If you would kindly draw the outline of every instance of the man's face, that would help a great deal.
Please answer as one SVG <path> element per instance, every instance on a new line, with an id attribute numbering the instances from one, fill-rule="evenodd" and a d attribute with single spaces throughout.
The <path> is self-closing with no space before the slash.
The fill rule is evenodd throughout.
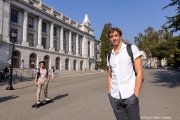
<path id="1" fill-rule="evenodd" d="M 112 32 L 114 33 L 110 33 L 110 40 L 113 45 L 114 46 L 118 46 L 121 40 L 121 37 L 117 31 Z"/>
<path id="2" fill-rule="evenodd" d="M 45 67 L 43 63 L 40 63 L 40 68 L 44 68 Z"/>

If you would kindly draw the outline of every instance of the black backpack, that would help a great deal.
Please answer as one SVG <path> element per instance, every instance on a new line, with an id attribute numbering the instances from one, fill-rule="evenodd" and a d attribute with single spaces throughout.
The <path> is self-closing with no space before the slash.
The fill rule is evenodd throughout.
<path id="1" fill-rule="evenodd" d="M 134 64 L 133 55 L 132 51 L 131 44 L 127 44 L 127 47 L 126 47 L 128 54 L 131 58 L 132 63 L 134 72 L 135 72 L 135 76 L 136 75 L 138 74 L 136 73 Z M 110 64 L 109 60 L 110 62 L 111 53 L 111 51 L 108 55 L 108 61 Z"/>

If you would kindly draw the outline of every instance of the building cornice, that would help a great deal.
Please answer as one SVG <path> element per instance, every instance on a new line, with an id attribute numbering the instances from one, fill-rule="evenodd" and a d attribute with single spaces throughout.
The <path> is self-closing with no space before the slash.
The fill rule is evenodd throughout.
<path id="1" fill-rule="evenodd" d="M 68 27 L 72 27 L 71 28 L 76 30 L 84 34 L 85 33 L 82 29 L 81 31 L 81 28 L 77 28 L 78 26 L 82 26 L 82 25 L 78 23 L 77 27 L 76 27 L 72 25 L 70 24 L 72 23 L 68 23 L 64 21 L 59 18 L 56 17 L 52 14 L 50 14 L 46 12 L 39 8 L 37 8 L 37 7 L 30 4 L 22 0 L 17 0 L 14 2 L 18 2 L 18 1 L 28 6 L 29 7 L 30 7 L 36 10 L 45 15 L 50 17 L 51 18 L 47 20 L 52 21 L 56 20 L 61 23 L 67 25 Z M 87 27 L 93 31 L 94 31 L 94 30 L 90 28 L 87 26 Z M 15 3 L 13 2 L 15 1 L 11 2 L 11 4 Z M 64 15 L 62 15 L 65 17 L 68 17 Z M 57 24 L 57 25 L 62 26 L 62 25 Z M 74 20 L 71 21 L 76 22 Z M 96 36 L 90 35 L 94 37 Z M 69 17 L 68 19 L 70 19 Z M 53 19 L 55 20 L 52 20 Z"/>

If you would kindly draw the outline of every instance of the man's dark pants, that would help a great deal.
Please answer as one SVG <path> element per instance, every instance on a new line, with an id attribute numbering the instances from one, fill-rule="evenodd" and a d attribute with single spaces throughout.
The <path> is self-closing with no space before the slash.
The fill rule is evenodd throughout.
<path id="1" fill-rule="evenodd" d="M 111 105 L 114 111 L 115 117 L 116 115 L 117 120 L 140 120 L 139 107 L 139 101 L 138 99 L 134 94 L 130 97 L 126 99 L 117 99 L 112 97 L 110 93 L 108 94 Z"/>

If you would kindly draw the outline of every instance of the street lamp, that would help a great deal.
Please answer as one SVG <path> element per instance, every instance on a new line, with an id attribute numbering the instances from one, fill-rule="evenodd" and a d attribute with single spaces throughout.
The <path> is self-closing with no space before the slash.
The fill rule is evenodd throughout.
<path id="1" fill-rule="evenodd" d="M 8 86 L 7 86 L 6 90 L 14 90 L 13 86 L 12 85 L 12 81 L 13 67 L 13 63 L 14 51 L 14 47 L 15 39 L 17 34 L 13 31 L 12 31 L 11 35 L 13 39 L 12 52 L 11 61 L 10 74 L 10 78 L 8 82 Z"/>

